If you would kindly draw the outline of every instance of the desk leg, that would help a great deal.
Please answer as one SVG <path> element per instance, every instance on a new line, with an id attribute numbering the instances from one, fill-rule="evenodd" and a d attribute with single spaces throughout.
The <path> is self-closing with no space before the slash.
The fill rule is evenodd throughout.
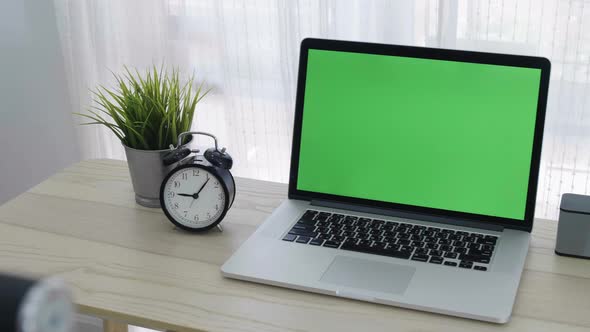
<path id="1" fill-rule="evenodd" d="M 128 325 L 126 324 L 108 320 L 104 319 L 106 320 L 103 320 L 103 331 L 106 332 L 128 332 Z"/>

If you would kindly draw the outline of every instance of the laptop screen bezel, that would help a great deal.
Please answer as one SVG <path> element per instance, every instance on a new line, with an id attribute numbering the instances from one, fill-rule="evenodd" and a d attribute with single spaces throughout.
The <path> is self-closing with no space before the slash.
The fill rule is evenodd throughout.
<path id="1" fill-rule="evenodd" d="M 531 232 L 533 223 L 537 188 L 548 90 L 550 69 L 550 62 L 546 58 L 538 57 L 477 52 L 393 45 L 308 38 L 301 42 L 300 52 L 292 148 L 288 195 L 289 199 L 314 200 L 343 203 L 422 215 L 442 216 L 459 221 L 482 222 Z M 498 65 L 541 69 L 541 74 L 530 169 L 524 220 L 424 207 L 322 193 L 297 189 L 299 160 L 308 57 L 309 49 L 397 56 Z M 359 166 L 362 167 L 363 160 L 358 160 Z"/>

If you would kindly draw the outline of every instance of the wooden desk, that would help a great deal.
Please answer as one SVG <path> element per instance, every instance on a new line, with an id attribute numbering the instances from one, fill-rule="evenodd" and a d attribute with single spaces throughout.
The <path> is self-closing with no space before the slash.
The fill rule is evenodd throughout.
<path id="1" fill-rule="evenodd" d="M 61 172 L 0 207 L 0 270 L 39 275 L 59 275 L 69 282 L 73 289 L 80 312 L 116 321 L 158 329 L 182 331 L 211 330 L 244 331 L 373 331 L 485 331 L 500 330 L 523 331 L 581 331 L 590 329 L 590 261 L 560 257 L 553 254 L 556 225 L 555 221 L 537 220 L 530 250 L 511 322 L 505 325 L 498 325 L 296 291 L 222 278 L 219 267 L 286 196 L 286 185 L 246 179 L 237 179 L 238 193 L 234 206 L 227 216 L 223 233 L 213 231 L 205 235 L 192 235 L 174 229 L 159 209 L 142 208 L 135 204 L 126 163 L 118 161 L 100 160 L 82 162 Z M 108 323 L 114 330 L 118 324 Z"/>

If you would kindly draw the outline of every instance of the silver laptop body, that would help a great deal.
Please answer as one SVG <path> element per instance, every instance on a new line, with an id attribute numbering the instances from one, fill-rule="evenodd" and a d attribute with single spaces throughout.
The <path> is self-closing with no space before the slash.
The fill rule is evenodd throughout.
<path id="1" fill-rule="evenodd" d="M 289 196 L 221 268 L 223 275 L 232 278 L 352 299 L 505 324 L 509 320 L 526 258 L 532 227 L 550 64 L 542 58 L 326 40 L 307 39 L 302 42 L 301 49 Z M 527 179 L 526 198 L 522 204 L 523 215 L 521 219 L 412 205 L 405 202 L 385 201 L 303 190 L 297 185 L 302 176 L 300 166 L 302 131 L 306 90 L 306 79 L 309 75 L 310 50 L 402 57 L 412 59 L 436 60 L 526 68 L 540 71 L 538 85 L 534 87 L 538 97 L 534 113 L 530 165 Z M 387 153 L 388 142 L 372 142 Z"/>

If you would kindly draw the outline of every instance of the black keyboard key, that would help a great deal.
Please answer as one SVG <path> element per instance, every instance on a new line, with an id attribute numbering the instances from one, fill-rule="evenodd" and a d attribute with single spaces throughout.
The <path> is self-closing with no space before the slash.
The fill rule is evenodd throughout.
<path id="1" fill-rule="evenodd" d="M 483 244 L 481 247 L 481 250 L 484 251 L 492 251 L 494 250 L 494 246 L 492 245 Z"/>
<path id="2" fill-rule="evenodd" d="M 432 256 L 429 261 L 429 263 L 438 264 L 442 264 L 443 260 L 443 258 L 438 256 Z"/>
<path id="3" fill-rule="evenodd" d="M 366 240 L 368 241 L 369 239 L 369 237 L 370 239 L 372 235 L 370 234 L 364 234 L 360 233 L 358 237 L 361 239 Z"/>
<path id="4" fill-rule="evenodd" d="M 401 249 L 403 251 L 407 251 L 412 252 L 414 248 L 410 246 L 406 245 L 403 245 Z"/>
<path id="5" fill-rule="evenodd" d="M 294 241 L 297 237 L 296 235 L 288 234 L 283 238 L 284 241 L 288 241 L 290 242 Z"/>
<path id="6" fill-rule="evenodd" d="M 342 245 L 341 249 L 347 250 L 358 251 L 363 248 L 370 248 L 370 244 L 365 241 L 361 240 L 362 241 L 354 241 L 356 240 L 347 239 Z"/>
<path id="7" fill-rule="evenodd" d="M 324 221 L 320 221 L 315 224 L 318 227 L 323 227 L 327 228 L 330 227 L 330 223 Z"/>
<path id="8" fill-rule="evenodd" d="M 340 214 L 333 214 L 330 218 L 330 222 L 334 224 L 338 224 L 338 225 L 343 223 L 344 221 L 344 216 Z"/>
<path id="9" fill-rule="evenodd" d="M 426 246 L 425 247 L 429 249 L 438 249 L 439 245 L 435 243 L 426 243 Z"/>
<path id="10" fill-rule="evenodd" d="M 442 256 L 442 251 L 438 250 L 430 250 L 429 255 L 434 256 Z"/>
<path id="11" fill-rule="evenodd" d="M 385 249 L 382 244 L 378 244 L 371 246 L 365 244 L 367 243 L 360 243 L 356 244 L 350 241 L 346 241 L 342 246 L 341 249 L 359 252 L 381 255 L 398 258 L 407 259 L 410 257 L 410 252 L 401 251 L 391 248 Z"/>
<path id="12" fill-rule="evenodd" d="M 341 236 L 348 237 L 354 237 L 356 236 L 356 232 L 352 231 L 343 231 L 341 234 Z"/>
<path id="13" fill-rule="evenodd" d="M 329 216 L 320 214 L 316 217 L 315 221 L 316 220 L 320 222 L 326 222 L 328 220 Z"/>
<path id="14" fill-rule="evenodd" d="M 419 235 L 411 235 L 410 240 L 415 241 L 419 241 L 419 242 L 424 240 L 424 237 Z"/>
<path id="15" fill-rule="evenodd" d="M 317 236 L 318 234 L 314 232 L 303 230 L 292 229 L 289 233 L 289 234 L 296 235 L 304 236 L 313 238 Z"/>
<path id="16" fill-rule="evenodd" d="M 494 243 L 496 243 L 496 242 L 498 238 L 497 236 L 496 236 L 489 235 L 485 236 L 485 239 Z"/>
<path id="17" fill-rule="evenodd" d="M 307 244 L 310 240 L 311 238 L 309 237 L 299 236 L 296 241 L 298 243 L 302 243 Z"/>
<path id="18" fill-rule="evenodd" d="M 312 239 L 309 243 L 311 245 L 320 245 L 322 244 L 324 240 L 320 238 L 316 238 Z"/>
<path id="19" fill-rule="evenodd" d="M 483 266 L 480 266 L 476 265 L 472 267 L 474 268 L 472 269 L 482 271 L 487 271 L 487 267 Z"/>
<path id="20" fill-rule="evenodd" d="M 357 239 L 348 238 L 344 241 L 343 246 L 344 247 L 346 245 L 355 245 L 363 240 L 358 241 L 360 240 Z"/>
<path id="21" fill-rule="evenodd" d="M 390 222 L 386 222 L 386 224 L 385 222 L 381 228 L 382 230 L 387 231 L 392 231 L 392 230 L 395 226 L 394 224 Z"/>
<path id="22" fill-rule="evenodd" d="M 422 242 L 417 241 L 413 241 L 411 244 L 411 246 L 418 248 L 420 248 L 424 247 L 424 243 Z"/>
<path id="23" fill-rule="evenodd" d="M 341 243 L 339 242 L 328 240 L 323 245 L 323 247 L 336 248 L 338 248 L 339 247 Z"/>
<path id="24" fill-rule="evenodd" d="M 453 235 L 449 235 L 448 239 L 451 240 L 456 241 L 460 241 L 462 237 L 461 235 L 451 234 Z"/>
<path id="25" fill-rule="evenodd" d="M 467 249 L 468 248 L 471 250 L 478 250 L 480 246 L 479 244 L 475 243 L 471 243 L 467 245 Z"/>
<path id="26" fill-rule="evenodd" d="M 438 242 L 439 244 L 444 245 L 450 245 L 452 241 L 447 239 L 440 239 Z"/>
<path id="27" fill-rule="evenodd" d="M 411 241 L 409 240 L 403 239 L 399 239 L 397 243 L 401 245 L 408 246 L 410 245 Z"/>
<path id="28" fill-rule="evenodd" d="M 473 263 L 469 261 L 461 261 L 459 265 L 460 269 L 461 268 L 471 269 L 473 265 Z"/>
<path id="29" fill-rule="evenodd" d="M 486 257 L 479 257 L 479 258 L 475 260 L 475 262 L 483 264 L 489 264 L 490 262 L 490 258 Z"/>
<path id="30" fill-rule="evenodd" d="M 303 215 L 303 218 L 311 218 L 313 219 L 318 213 L 318 211 L 311 210 L 307 210 Z"/>
<path id="31" fill-rule="evenodd" d="M 453 252 L 460 254 L 466 253 L 468 249 L 463 247 L 455 247 L 453 250 Z"/>
<path id="32" fill-rule="evenodd" d="M 361 224 L 365 225 L 368 224 L 372 222 L 372 219 L 368 218 L 360 218 L 356 221 L 360 224 Z"/>
<path id="33" fill-rule="evenodd" d="M 372 241 L 381 241 L 381 238 L 383 238 L 379 235 L 372 235 L 368 237 L 367 240 Z"/>
<path id="34" fill-rule="evenodd" d="M 391 237 L 395 237 L 397 233 L 394 231 L 390 231 L 384 230 L 383 232 L 383 236 Z"/>
<path id="35" fill-rule="evenodd" d="M 387 244 L 388 243 L 380 242 L 377 242 L 373 243 L 372 247 L 378 250 L 384 250 Z"/>
<path id="36" fill-rule="evenodd" d="M 464 237 L 463 240 L 464 241 L 471 244 L 472 243 L 474 243 L 477 239 L 477 238 L 470 235 L 471 236 Z"/>
<path id="37" fill-rule="evenodd" d="M 398 258 L 403 259 L 409 259 L 411 255 L 411 252 L 407 251 L 401 251 L 394 248 L 387 248 L 389 249 L 385 249 L 382 253 L 386 256 Z"/>
<path id="38" fill-rule="evenodd" d="M 439 250 L 446 251 L 450 251 L 452 250 L 452 246 L 448 245 L 441 245 L 439 248 Z"/>
<path id="39" fill-rule="evenodd" d="M 342 218 L 337 217 L 333 216 L 332 216 L 328 218 L 326 222 L 327 222 L 336 227 L 337 225 L 338 227 L 342 225 Z"/>
<path id="40" fill-rule="evenodd" d="M 453 244 L 453 246 L 458 247 L 465 247 L 465 242 L 459 241 L 454 241 Z"/>
<path id="41" fill-rule="evenodd" d="M 401 245 L 397 244 L 389 244 L 387 248 L 388 249 L 397 250 L 395 251 L 401 250 Z"/>
<path id="42" fill-rule="evenodd" d="M 454 259 L 457 258 L 458 254 L 456 253 L 451 252 L 447 252 L 444 256 L 446 258 Z"/>
<path id="43" fill-rule="evenodd" d="M 406 233 L 398 233 L 397 238 L 401 239 L 408 240 L 410 236 L 410 234 Z"/>
<path id="44" fill-rule="evenodd" d="M 316 220 L 308 218 L 302 217 L 298 222 L 297 224 L 301 225 L 305 225 L 314 226 L 317 222 Z"/>
<path id="45" fill-rule="evenodd" d="M 446 261 L 445 260 L 444 265 L 449 266 L 457 266 L 457 263 L 455 262 L 450 261 Z"/>
<path id="46" fill-rule="evenodd" d="M 330 234 L 319 234 L 317 237 L 321 239 L 327 240 L 331 238 L 333 236 Z"/>
<path id="47" fill-rule="evenodd" d="M 334 241 L 341 242 L 345 240 L 345 237 L 340 235 L 334 235 L 331 240 Z"/>
<path id="48" fill-rule="evenodd" d="M 372 224 L 368 227 L 373 231 L 371 232 L 378 232 L 380 233 L 384 231 L 382 230 L 381 229 L 381 225 L 376 224 Z"/>
<path id="49" fill-rule="evenodd" d="M 481 244 L 494 245 L 496 244 L 497 240 L 492 238 L 488 238 L 487 236 L 484 238 L 479 238 L 477 241 L 477 243 Z"/>
<path id="50" fill-rule="evenodd" d="M 415 250 L 415 254 L 428 254 L 428 252 L 429 250 L 425 248 L 418 248 Z"/>
<path id="51" fill-rule="evenodd" d="M 490 258 L 488 257 L 478 256 L 463 254 L 459 256 L 460 261 L 461 260 L 475 262 L 483 264 L 489 264 L 490 262 Z"/>
<path id="52" fill-rule="evenodd" d="M 430 243 L 436 243 L 437 239 L 433 237 L 425 236 L 423 240 L 423 242 Z"/>
<path id="53" fill-rule="evenodd" d="M 383 242 L 386 242 L 392 244 L 396 242 L 398 240 L 393 237 L 384 236 L 383 238 Z"/>
<path id="54" fill-rule="evenodd" d="M 429 237 L 434 237 L 436 234 L 437 233 L 433 231 L 429 229 L 426 230 L 423 234 L 424 236 Z"/>
<path id="55" fill-rule="evenodd" d="M 318 227 L 315 229 L 315 233 L 316 232 L 320 234 L 328 234 L 330 230 L 330 228 L 328 227 Z"/>
<path id="56" fill-rule="evenodd" d="M 408 232 L 415 235 L 420 235 L 422 232 L 422 230 L 418 228 L 413 228 Z"/>
<path id="57" fill-rule="evenodd" d="M 357 244 L 364 246 L 369 246 L 371 245 L 373 241 L 369 240 L 362 240 Z"/>
<path id="58" fill-rule="evenodd" d="M 316 228 L 314 227 L 316 226 L 307 224 L 299 223 L 298 221 L 298 223 L 294 225 L 292 229 L 295 229 L 306 230 L 312 231 Z"/>
<path id="59" fill-rule="evenodd" d="M 411 259 L 412 260 L 418 261 L 425 262 L 427 261 L 429 257 L 428 255 L 420 254 L 414 254 Z"/>
<path id="60" fill-rule="evenodd" d="M 455 234 L 465 236 L 469 235 L 469 233 L 464 231 L 456 231 Z"/>
<path id="61" fill-rule="evenodd" d="M 345 217 L 344 217 L 343 221 L 347 224 L 351 224 L 357 222 L 358 218 L 359 217 L 351 216 L 347 216 Z"/>

